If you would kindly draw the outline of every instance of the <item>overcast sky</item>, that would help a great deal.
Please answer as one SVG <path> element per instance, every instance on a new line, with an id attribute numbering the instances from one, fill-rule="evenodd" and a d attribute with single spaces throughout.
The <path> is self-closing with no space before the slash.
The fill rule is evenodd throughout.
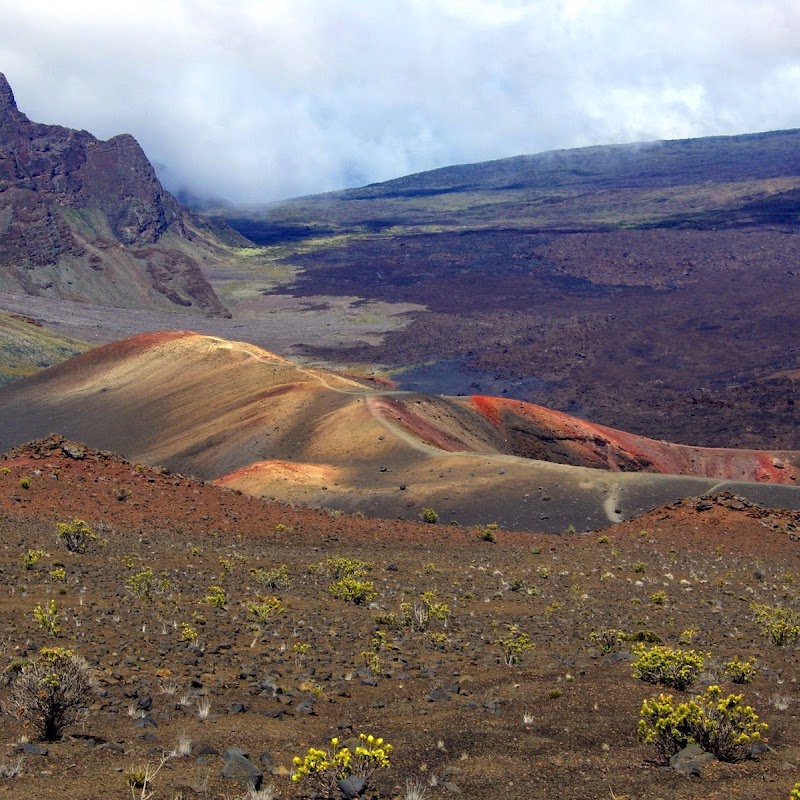
<path id="1" fill-rule="evenodd" d="M 244 202 L 264 201 L 365 184 L 441 166 L 586 145 L 800 127 L 800 0 L 135 0 L 0 0 L 0 70 L 6 74 L 21 110 L 33 120 L 87 129 L 102 139 L 126 131 L 137 137 L 168 186 Z"/>

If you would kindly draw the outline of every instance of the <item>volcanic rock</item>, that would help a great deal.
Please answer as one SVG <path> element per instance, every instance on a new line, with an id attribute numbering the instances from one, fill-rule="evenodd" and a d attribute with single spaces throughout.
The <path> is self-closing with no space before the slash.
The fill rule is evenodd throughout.
<path id="1" fill-rule="evenodd" d="M 152 166 L 136 140 L 126 133 L 102 142 L 88 132 L 32 122 L 17 107 L 11 86 L 0 72 L 0 289 L 127 307 L 195 307 L 213 315 L 227 314 L 193 256 L 185 211 L 162 186 Z"/>

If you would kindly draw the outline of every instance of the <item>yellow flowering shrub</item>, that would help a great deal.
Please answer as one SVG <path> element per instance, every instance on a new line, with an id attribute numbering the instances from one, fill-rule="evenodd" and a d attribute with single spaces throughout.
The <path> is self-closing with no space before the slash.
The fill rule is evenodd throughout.
<path id="1" fill-rule="evenodd" d="M 292 782 L 304 782 L 311 792 L 311 797 L 321 800 L 341 797 L 340 784 L 347 782 L 360 794 L 365 790 L 371 777 L 377 769 L 389 767 L 392 745 L 380 738 L 370 734 L 360 733 L 356 741 L 343 744 L 336 736 L 330 740 L 330 748 L 326 750 L 310 748 L 303 757 L 297 756 L 293 759 L 294 770 L 291 777 Z"/>
<path id="2" fill-rule="evenodd" d="M 753 709 L 743 703 L 743 695 L 731 694 L 723 698 L 720 686 L 712 685 L 706 691 L 687 702 L 674 705 L 672 696 L 662 694 L 657 698 L 643 701 L 637 733 L 639 742 L 654 745 L 664 761 L 691 742 L 695 742 L 722 761 L 731 762 L 741 761 L 750 757 L 752 745 L 761 740 L 768 726 L 760 722 Z"/>

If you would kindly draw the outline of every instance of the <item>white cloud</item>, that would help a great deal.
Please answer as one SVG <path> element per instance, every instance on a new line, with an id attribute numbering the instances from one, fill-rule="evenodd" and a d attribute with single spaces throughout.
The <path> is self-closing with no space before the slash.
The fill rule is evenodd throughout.
<path id="1" fill-rule="evenodd" d="M 800 5 L 793 0 L 719 0 L 715 4 L 683 0 L 345 0 L 154 0 L 56 3 L 51 0 L 0 0 L 0 67 L 14 88 L 20 108 L 34 120 L 85 128 L 104 138 L 123 131 L 134 133 L 152 159 L 162 165 L 169 184 L 245 201 L 266 200 L 380 180 L 443 165 L 586 144 L 797 127 L 800 57 Z"/>

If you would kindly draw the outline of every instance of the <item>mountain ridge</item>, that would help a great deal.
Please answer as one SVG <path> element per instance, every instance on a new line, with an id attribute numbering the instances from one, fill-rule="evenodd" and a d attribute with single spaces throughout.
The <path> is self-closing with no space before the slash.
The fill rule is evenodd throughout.
<path id="1" fill-rule="evenodd" d="M 124 133 L 102 142 L 87 132 L 32 122 L 18 108 L 8 79 L 0 72 L 0 288 L 80 300 L 100 300 L 110 305 L 193 308 L 212 315 L 228 314 L 191 253 L 190 237 L 180 205 L 162 186 L 150 162 L 133 136 Z"/>

